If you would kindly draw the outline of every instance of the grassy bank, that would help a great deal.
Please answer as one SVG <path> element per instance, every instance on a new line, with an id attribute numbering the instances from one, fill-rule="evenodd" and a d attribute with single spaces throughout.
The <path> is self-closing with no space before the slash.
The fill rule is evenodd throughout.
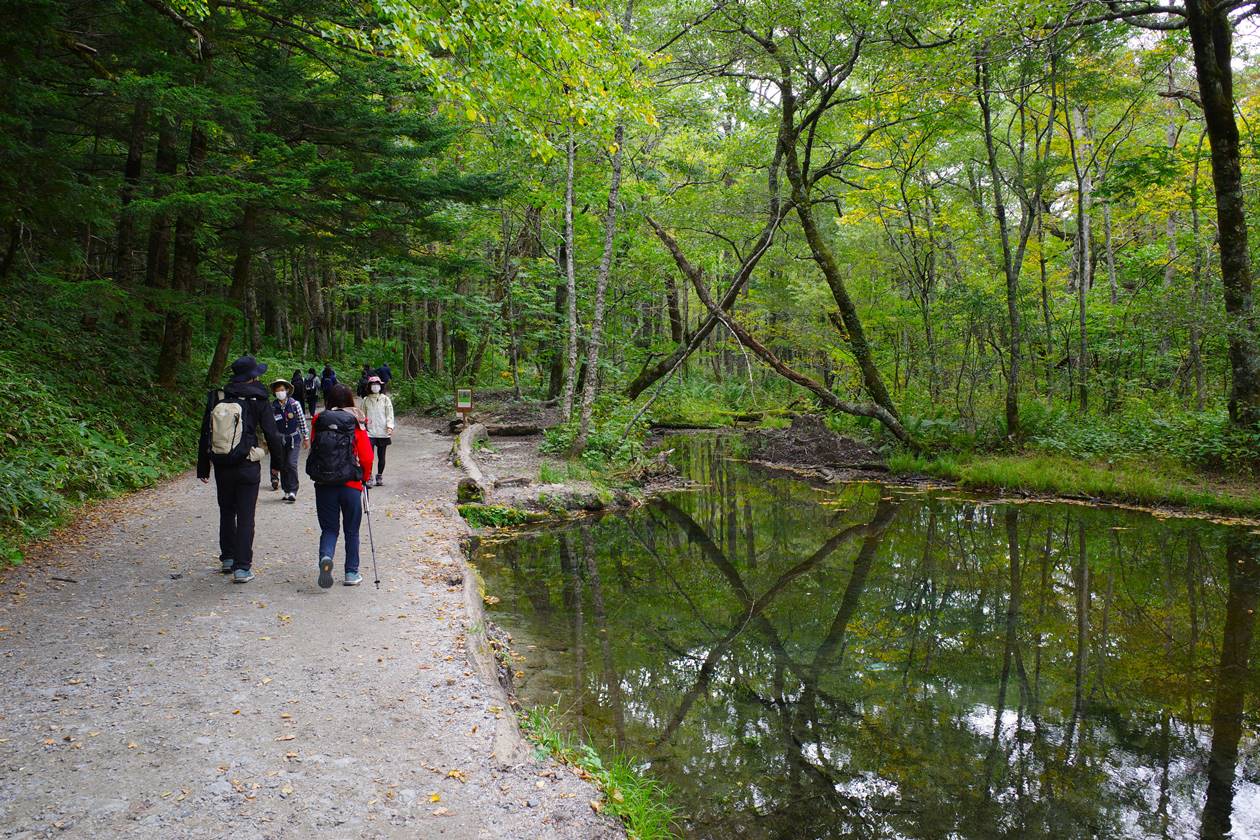
<path id="1" fill-rule="evenodd" d="M 625 756 L 614 756 L 607 764 L 592 746 L 563 733 L 558 726 L 555 707 L 539 707 L 521 712 L 520 721 L 524 734 L 542 753 L 551 755 L 561 762 L 579 768 L 603 792 L 603 802 L 591 805 L 621 819 L 631 840 L 668 840 L 678 836 L 673 829 L 676 818 L 675 810 L 667 803 L 665 788 L 636 768 Z"/>
<path id="2" fill-rule="evenodd" d="M 1199 511 L 1242 516 L 1260 515 L 1260 491 L 1240 479 L 1224 479 L 1192 469 L 1174 460 L 1148 456 L 1095 460 L 1037 453 L 1019 454 L 971 454 L 922 457 L 898 452 L 888 459 L 889 467 L 896 474 L 923 474 L 956 482 L 967 489 L 1041 493 L 1146 505 L 1173 505 Z"/>

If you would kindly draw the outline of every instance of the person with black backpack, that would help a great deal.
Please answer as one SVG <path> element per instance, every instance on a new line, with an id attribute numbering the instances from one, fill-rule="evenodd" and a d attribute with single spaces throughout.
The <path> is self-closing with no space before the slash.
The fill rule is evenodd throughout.
<path id="1" fill-rule="evenodd" d="M 259 363 L 251 356 L 244 356 L 231 363 L 232 376 L 224 388 L 210 391 L 202 423 L 198 453 L 197 476 L 203 483 L 209 482 L 210 468 L 213 463 L 220 518 L 219 528 L 220 572 L 233 575 L 233 583 L 243 584 L 253 579 L 252 564 L 255 513 L 261 476 L 261 461 L 265 453 L 259 445 L 257 430 L 260 426 L 267 445 L 274 452 L 284 451 L 284 442 L 279 433 L 269 403 L 269 393 L 258 378 L 267 371 L 267 365 Z"/>
<path id="2" fill-rule="evenodd" d="M 291 383 L 292 389 L 289 396 L 298 402 L 299 406 L 303 409 L 304 416 L 310 417 L 314 412 L 307 411 L 307 407 L 306 384 L 300 369 L 295 369 Z"/>
<path id="3" fill-rule="evenodd" d="M 321 532 L 319 543 L 318 586 L 327 589 L 333 585 L 333 561 L 339 530 L 343 530 L 345 538 L 345 586 L 357 586 L 363 581 L 359 571 L 359 531 L 362 519 L 364 486 L 372 476 L 373 452 L 362 417 L 354 407 L 354 394 L 347 385 L 338 384 L 325 394 L 326 407 L 313 420 L 310 452 L 305 470 L 315 485 L 316 509 Z"/>
<path id="4" fill-rule="evenodd" d="M 321 384 L 320 379 L 317 375 L 314 367 L 309 367 L 304 381 L 306 398 L 304 406 L 306 416 L 313 417 L 316 411 Z"/>
<path id="5" fill-rule="evenodd" d="M 358 397 L 362 398 L 367 396 L 369 392 L 369 379 L 375 375 L 369 364 L 365 363 L 358 382 L 356 392 Z"/>
<path id="6" fill-rule="evenodd" d="M 326 363 L 321 373 L 320 389 L 323 393 L 326 401 L 331 388 L 338 383 L 337 376 L 330 364 Z"/>

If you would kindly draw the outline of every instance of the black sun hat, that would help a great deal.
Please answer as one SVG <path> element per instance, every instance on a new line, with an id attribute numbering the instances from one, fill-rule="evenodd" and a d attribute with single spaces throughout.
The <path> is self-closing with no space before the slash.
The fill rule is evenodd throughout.
<path id="1" fill-rule="evenodd" d="M 231 381 L 235 383 L 246 382 L 261 376 L 268 368 L 268 364 L 260 363 L 250 354 L 239 358 L 232 363 L 231 367 L 232 373 Z"/>

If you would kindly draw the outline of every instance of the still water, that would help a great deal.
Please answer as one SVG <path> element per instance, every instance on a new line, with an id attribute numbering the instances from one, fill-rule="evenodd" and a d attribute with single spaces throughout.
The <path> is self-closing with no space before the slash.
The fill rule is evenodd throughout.
<path id="1" fill-rule="evenodd" d="M 689 838 L 1260 838 L 1260 690 L 1254 629 L 1260 586 L 1260 536 L 1249 528 L 1067 504 L 1005 504 L 870 484 L 817 487 L 740 462 L 737 439 L 720 436 L 679 441 L 675 461 L 702 489 L 677 493 L 631 512 L 482 543 L 474 558 L 490 592 L 499 598 L 490 617 L 510 631 L 521 654 L 519 695 L 524 705 L 557 705 L 568 725 L 601 746 L 630 753 L 670 786 Z"/>

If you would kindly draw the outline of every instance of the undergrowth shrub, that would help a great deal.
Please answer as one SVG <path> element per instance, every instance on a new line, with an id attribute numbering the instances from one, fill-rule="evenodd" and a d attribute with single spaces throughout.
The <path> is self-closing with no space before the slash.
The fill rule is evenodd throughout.
<path id="1" fill-rule="evenodd" d="M 472 503 L 458 505 L 458 512 L 473 528 L 488 527 L 495 528 L 516 526 L 539 519 L 538 515 L 512 507 L 500 505 L 488 505 Z"/>
<path id="2" fill-rule="evenodd" d="M 191 465 L 204 391 L 190 385 L 166 394 L 145 385 L 145 369 L 119 351 L 80 333 L 73 346 L 82 353 L 71 363 L 50 348 L 34 356 L 42 361 L 37 371 L 21 362 L 31 358 L 29 334 L 15 337 L 12 333 L 0 338 L 8 348 L 0 352 L 0 395 L 11 423 L 0 438 L 0 555 L 13 564 L 23 559 L 19 544 L 42 536 L 58 525 L 76 505 L 151 485 L 159 479 Z"/>
<path id="3" fill-rule="evenodd" d="M 521 728 L 527 738 L 535 744 L 537 757 L 544 758 L 549 755 L 562 763 L 578 768 L 584 776 L 594 782 L 605 797 L 596 810 L 604 810 L 621 819 L 631 840 L 673 840 L 678 814 L 669 803 L 669 790 L 659 782 L 645 773 L 634 761 L 625 755 L 615 754 L 605 760 L 592 744 L 564 733 L 559 724 L 557 707 L 530 708 L 518 714 Z"/>
<path id="4" fill-rule="evenodd" d="M 1052 410 L 1039 406 L 1024 413 L 1028 448 L 1078 458 L 1093 458 L 1133 455 L 1156 455 L 1174 458 L 1191 465 L 1241 474 L 1252 474 L 1260 464 L 1260 429 L 1247 430 L 1234 428 L 1225 412 L 1188 412 L 1160 415 L 1149 409 L 1139 406 L 1120 414 L 1106 416 L 1082 415 L 1057 408 Z"/>
<path id="5" fill-rule="evenodd" d="M 637 406 L 611 394 L 597 399 L 585 448 L 581 455 L 582 461 L 592 468 L 608 466 L 628 466 L 640 460 L 644 453 L 644 442 L 648 429 L 648 421 L 643 417 L 631 423 L 637 412 Z M 570 454 L 578 432 L 578 418 L 576 408 L 571 421 L 546 429 L 540 449 L 544 453 L 566 456 Z"/>

